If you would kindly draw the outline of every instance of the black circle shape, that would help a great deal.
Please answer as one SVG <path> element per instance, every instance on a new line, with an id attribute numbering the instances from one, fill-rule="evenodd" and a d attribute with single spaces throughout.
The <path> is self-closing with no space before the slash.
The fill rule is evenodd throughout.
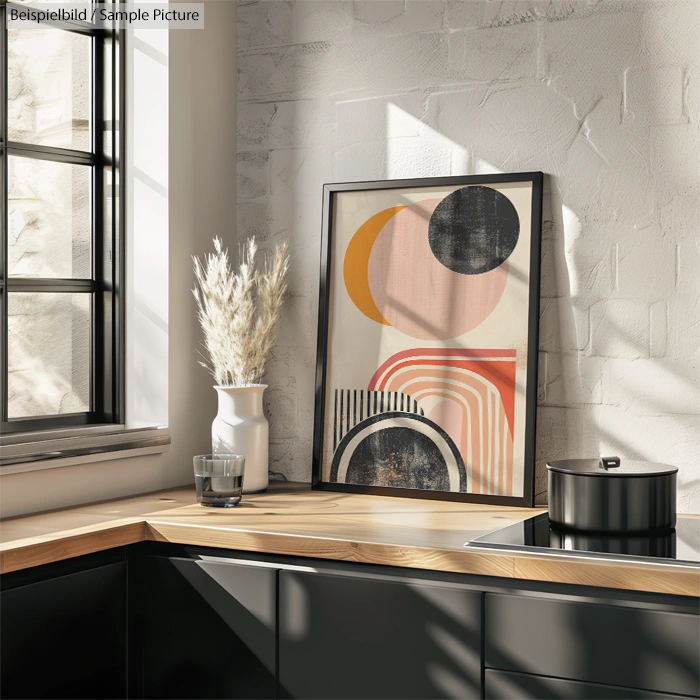
<path id="1" fill-rule="evenodd" d="M 450 270 L 462 274 L 473 275 L 485 273 L 501 265 L 513 252 L 519 237 L 519 217 L 511 201 L 504 195 L 491 187 L 481 186 L 468 186 L 452 192 L 437 205 L 429 221 L 428 232 L 430 247 L 437 260 Z"/>
<path id="2" fill-rule="evenodd" d="M 377 430 L 364 438 L 350 456 L 345 482 L 371 486 L 419 489 L 431 491 L 450 491 L 449 471 L 439 448 L 431 438 L 412 428 L 393 426 L 381 427 L 381 422 L 388 422 L 393 418 L 402 418 L 431 426 L 445 442 L 454 457 L 459 475 L 459 492 L 466 492 L 466 471 L 462 457 L 449 435 L 437 424 L 421 415 L 392 411 L 371 416 L 358 423 L 342 438 L 333 455 L 329 482 L 337 482 L 341 457 L 354 437 L 369 426 L 376 425 Z M 392 463 L 395 468 L 390 475 Z"/>
<path id="3" fill-rule="evenodd" d="M 346 482 L 392 487 L 446 491 L 450 490 L 449 477 L 446 462 L 435 442 L 429 437 L 411 428 L 394 426 L 379 429 L 363 438 L 350 457 L 346 478 Z"/>

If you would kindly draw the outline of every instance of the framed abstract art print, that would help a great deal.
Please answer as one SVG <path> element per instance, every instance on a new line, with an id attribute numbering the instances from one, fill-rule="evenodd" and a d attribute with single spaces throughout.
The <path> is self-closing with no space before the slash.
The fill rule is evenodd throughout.
<path id="1" fill-rule="evenodd" d="M 542 186 L 541 172 L 325 185 L 324 192 L 313 468 L 313 488 L 340 491 L 526 505 L 534 502 L 534 448 L 536 405 Z"/>

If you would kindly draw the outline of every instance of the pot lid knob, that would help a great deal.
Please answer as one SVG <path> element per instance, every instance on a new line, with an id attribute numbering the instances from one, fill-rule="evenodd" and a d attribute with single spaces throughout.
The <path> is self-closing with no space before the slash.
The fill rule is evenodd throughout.
<path id="1" fill-rule="evenodd" d="M 616 456 L 609 457 L 601 457 L 600 464 L 601 468 L 607 470 L 613 468 L 618 468 L 621 462 L 620 458 Z"/>

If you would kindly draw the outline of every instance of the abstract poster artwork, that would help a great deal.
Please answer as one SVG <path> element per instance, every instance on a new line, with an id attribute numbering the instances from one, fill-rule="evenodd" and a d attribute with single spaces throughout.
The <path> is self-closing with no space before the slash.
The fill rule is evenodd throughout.
<path id="1" fill-rule="evenodd" d="M 534 419 L 535 415 L 542 186 L 541 173 L 325 185 L 314 448 L 314 487 L 380 494 L 532 504 L 534 487 Z"/>

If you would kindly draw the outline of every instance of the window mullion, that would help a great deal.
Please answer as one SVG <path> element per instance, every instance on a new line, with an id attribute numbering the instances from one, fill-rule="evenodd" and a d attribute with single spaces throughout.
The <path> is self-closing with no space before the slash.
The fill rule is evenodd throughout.
<path id="1" fill-rule="evenodd" d="M 119 420 L 124 421 L 126 400 L 125 391 L 126 384 L 125 307 L 125 295 L 126 283 L 125 266 L 126 252 L 125 245 L 126 199 L 125 172 L 124 168 L 126 148 L 125 132 L 126 126 L 126 92 L 124 88 L 126 69 L 125 30 L 112 29 L 112 68 L 109 87 L 112 96 L 111 129 L 113 141 L 112 186 L 113 208 L 113 224 L 111 233 L 114 252 L 113 279 L 115 293 L 113 339 L 115 360 L 113 383 L 115 417 Z"/>
<path id="2" fill-rule="evenodd" d="M 105 276 L 104 244 L 105 228 L 103 208 L 104 194 L 104 167 L 102 163 L 104 154 L 103 139 L 104 126 L 103 121 L 103 47 L 104 41 L 103 36 L 97 36 L 93 39 L 92 52 L 92 113 L 93 123 L 92 148 L 98 162 L 93 171 L 92 185 L 93 245 L 93 276 L 97 289 L 92 301 L 92 335 L 93 351 L 91 357 L 92 396 L 93 410 L 107 419 L 111 412 L 105 395 L 111 393 L 106 385 L 112 378 L 106 355 L 108 356 L 105 345 L 105 289 L 111 280 Z"/>
<path id="3" fill-rule="evenodd" d="M 7 150 L 10 155 L 31 158 L 46 160 L 71 164 L 91 166 L 95 164 L 97 160 L 96 154 L 92 153 L 32 144 L 13 142 L 7 142 Z"/>
<path id="4" fill-rule="evenodd" d="M 10 277 L 6 285 L 9 292 L 42 293 L 90 293 L 95 292 L 97 286 L 94 280 L 88 279 L 37 278 Z"/>
<path id="5" fill-rule="evenodd" d="M 8 419 L 8 364 L 7 359 L 8 339 L 7 290 L 4 284 L 7 279 L 7 258 L 8 254 L 7 217 L 7 87 L 8 74 L 7 69 L 7 34 L 5 16 L 6 10 L 4 4 L 0 9 L 0 201 L 0 279 L 3 283 L 3 288 L 0 288 L 0 424 Z"/>

